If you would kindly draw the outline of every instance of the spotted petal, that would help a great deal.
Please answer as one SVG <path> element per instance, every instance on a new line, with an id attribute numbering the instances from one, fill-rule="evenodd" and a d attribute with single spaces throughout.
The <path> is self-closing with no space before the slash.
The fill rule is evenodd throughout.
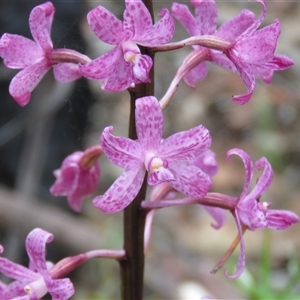
<path id="1" fill-rule="evenodd" d="M 74 293 L 74 289 L 73 285 L 70 280 L 66 278 L 62 279 L 53 280 L 50 275 L 48 270 L 47 265 L 45 258 L 46 250 L 46 244 L 52 241 L 54 237 L 52 234 L 39 228 L 36 228 L 30 232 L 26 239 L 26 249 L 31 262 L 32 268 L 37 270 L 38 273 L 42 275 L 47 287 L 47 288 L 53 299 L 60 300 L 67 299 L 66 296 L 70 297 Z"/>
<path id="2" fill-rule="evenodd" d="M 261 64 L 269 61 L 273 58 L 277 43 L 278 38 L 280 33 L 280 24 L 278 20 L 275 20 L 274 23 L 259 30 L 255 32 L 249 36 L 241 41 L 237 42 L 234 47 L 235 51 L 239 53 L 240 56 L 245 62 L 255 64 Z"/>
<path id="3" fill-rule="evenodd" d="M 266 212 L 266 216 L 268 223 L 268 228 L 279 230 L 282 230 L 287 228 L 291 226 L 291 225 L 299 222 L 299 217 L 295 214 L 293 212 L 282 210 L 276 210 L 268 209 Z"/>
<path id="4" fill-rule="evenodd" d="M 126 8 L 124 12 L 124 29 L 130 31 L 131 31 L 132 35 L 130 38 L 132 40 L 142 40 L 141 38 L 146 30 L 150 27 L 152 26 L 152 19 L 149 11 L 143 2 L 140 0 L 130 1 L 132 0 L 126 0 L 125 2 Z"/>
<path id="5" fill-rule="evenodd" d="M 178 160 L 185 160 L 194 158 L 202 152 L 206 150 L 210 147 L 212 139 L 208 130 L 204 126 L 200 125 L 187 131 L 179 132 L 173 135 L 162 141 L 159 147 L 158 152 L 161 158 L 165 158 L 169 161 Z"/>
<path id="6" fill-rule="evenodd" d="M 240 149 L 234 148 L 230 150 L 226 153 L 227 161 L 231 162 L 231 160 L 230 156 L 234 154 L 239 156 L 242 160 L 244 164 L 245 168 L 246 175 L 245 176 L 245 182 L 243 190 L 239 198 L 242 199 L 246 196 L 252 179 L 253 173 L 253 165 L 250 157 L 247 153 Z"/>
<path id="7" fill-rule="evenodd" d="M 118 178 L 105 193 L 104 195 L 94 198 L 93 202 L 96 207 L 106 213 L 110 214 L 115 213 L 122 210 L 126 207 L 131 203 L 138 193 L 142 185 L 146 171 L 145 167 L 141 164 L 140 166 L 126 171 L 121 174 Z"/>
<path id="8" fill-rule="evenodd" d="M 100 140 L 102 148 L 104 152 L 112 163 L 116 164 L 116 165 L 125 169 L 131 169 L 137 167 L 143 163 L 143 154 L 142 149 L 139 143 L 128 138 L 120 137 L 116 137 L 109 133 L 113 130 L 113 127 L 111 126 L 105 128 L 101 136 Z"/>
<path id="9" fill-rule="evenodd" d="M 160 45 L 167 42 L 171 39 L 172 39 L 175 29 L 175 23 L 168 10 L 166 9 L 160 9 L 162 10 L 158 13 L 161 18 L 160 20 L 143 32 L 140 33 L 138 38 L 136 38 L 136 42 L 141 45 L 148 46 Z"/>
<path id="10" fill-rule="evenodd" d="M 213 0 L 191 0 L 192 5 L 195 7 L 195 17 L 197 24 L 199 32 L 199 35 L 209 34 L 213 34 L 216 30 L 217 22 L 218 15 L 216 2 Z"/>
<path id="11" fill-rule="evenodd" d="M 243 201 L 247 201 L 248 198 L 258 199 L 269 187 L 271 183 L 273 178 L 273 173 L 274 175 L 272 168 L 270 164 L 264 156 L 263 158 L 262 158 L 256 162 L 256 167 L 259 169 L 264 168 L 263 174 L 261 176 L 253 189 L 247 196 Z"/>
<path id="12" fill-rule="evenodd" d="M 228 41 L 232 42 L 246 30 L 255 20 L 255 16 L 252 11 L 246 10 L 242 10 L 239 14 L 221 25 L 217 30 L 214 35 L 224 39 Z"/>
<path id="13" fill-rule="evenodd" d="M 54 66 L 53 69 L 55 79 L 60 82 L 70 82 L 80 78 L 81 76 L 82 78 L 82 73 L 80 72 L 78 64 L 70 63 L 61 63 Z"/>
<path id="14" fill-rule="evenodd" d="M 3 59 L 4 63 L 7 67 L 12 68 L 18 69 L 26 67 L 33 64 L 38 60 L 42 58 L 44 54 L 43 50 L 33 41 L 22 36 L 10 34 L 3 34 L 0 41 L 0 55 Z"/>
<path id="15" fill-rule="evenodd" d="M 238 72 L 242 78 L 247 88 L 247 93 L 233 96 L 232 99 L 236 104 L 242 105 L 248 102 L 250 99 L 253 93 L 256 84 L 255 79 L 255 75 L 253 71 L 252 65 L 247 64 L 237 52 L 233 50 L 234 51 L 229 51 L 227 54 L 229 58 L 234 64 Z"/>
<path id="16" fill-rule="evenodd" d="M 51 67 L 44 58 L 37 63 L 36 63 L 25 68 L 18 73 L 12 80 L 9 87 L 9 91 L 11 95 L 16 101 L 19 105 L 24 106 L 29 102 L 31 94 L 33 90 L 41 80 L 46 73 Z"/>
<path id="17" fill-rule="evenodd" d="M 161 141 L 162 137 L 163 127 L 163 115 L 159 103 L 155 97 L 151 96 L 146 96 L 148 97 L 143 97 L 136 100 L 136 113 L 135 111 L 136 119 L 136 128 L 138 140 L 141 145 L 145 149 L 156 149 L 159 145 Z"/>
<path id="18" fill-rule="evenodd" d="M 195 36 L 199 35 L 199 31 L 197 25 L 196 19 L 195 18 L 190 11 L 187 5 L 174 2 L 172 5 L 172 13 L 174 17 L 178 20 L 187 31 L 188 32 L 190 36 Z"/>
<path id="19" fill-rule="evenodd" d="M 117 46 L 108 52 L 92 61 L 84 65 L 79 64 L 79 69 L 83 76 L 89 79 L 97 80 L 107 78 L 113 74 L 119 72 L 119 68 L 120 60 L 123 60 L 123 52 L 120 46 Z"/>
<path id="20" fill-rule="evenodd" d="M 187 196 L 198 198 L 203 198 L 207 193 L 212 185 L 212 181 L 209 176 L 202 171 L 202 170 L 186 161 L 171 161 L 168 166 L 169 170 L 173 173 L 174 177 L 173 181 L 169 181 L 169 183 L 173 188 Z"/>
<path id="21" fill-rule="evenodd" d="M 123 29 L 123 25 L 121 21 L 113 14 L 102 6 L 98 6 L 92 10 L 88 13 L 87 18 L 89 24 L 92 30 L 98 38 L 104 42 L 109 44 L 116 45 L 122 41 L 125 36 L 125 33 Z"/>
<path id="22" fill-rule="evenodd" d="M 31 12 L 29 19 L 29 24 L 32 35 L 35 41 L 45 50 L 52 50 L 53 46 L 50 36 L 50 34 L 53 18 L 55 11 L 53 4 L 51 2 L 47 2 L 35 7 Z"/>
<path id="23" fill-rule="evenodd" d="M 213 207 L 209 206 L 201 205 L 206 211 L 215 221 L 215 223 L 212 223 L 211 226 L 215 229 L 219 229 L 225 224 L 226 220 L 226 215 L 225 210 L 217 207 Z"/>

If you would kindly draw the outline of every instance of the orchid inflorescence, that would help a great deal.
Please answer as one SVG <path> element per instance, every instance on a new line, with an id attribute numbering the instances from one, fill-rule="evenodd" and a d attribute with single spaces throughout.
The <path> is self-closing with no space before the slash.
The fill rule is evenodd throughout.
<path id="1" fill-rule="evenodd" d="M 260 202 L 261 195 L 270 187 L 274 171 L 265 156 L 255 163 L 256 168 L 263 171 L 254 188 L 248 193 L 254 170 L 251 158 L 243 150 L 235 148 L 227 151 L 227 160 L 231 161 L 232 154 L 238 156 L 245 165 L 245 182 L 240 196 L 236 197 L 220 193 L 210 192 L 213 183 L 212 178 L 219 170 L 216 155 L 210 148 L 213 139 L 209 130 L 202 125 L 163 138 L 164 108 L 170 104 L 179 82 L 183 79 L 187 85 L 194 87 L 198 80 L 204 80 L 208 72 L 207 62 L 211 62 L 229 71 L 239 73 L 248 91 L 231 99 L 242 106 L 250 100 L 255 88 L 255 79 L 260 78 L 267 83 L 271 81 L 274 71 L 285 70 L 294 64 L 289 57 L 275 53 L 280 30 L 280 23 L 277 19 L 270 25 L 259 29 L 266 15 L 266 4 L 264 0 L 255 0 L 262 5 L 262 11 L 258 19 L 250 10 L 244 10 L 217 28 L 218 20 L 217 3 L 213 0 L 191 0 L 192 12 L 186 4 L 173 3 L 171 10 L 164 8 L 159 13 L 159 20 L 153 24 L 152 12 L 142 0 L 125 0 L 125 8 L 122 21 L 101 5 L 89 11 L 87 18 L 90 28 L 101 41 L 114 46 L 110 51 L 94 59 L 71 49 L 54 49 L 50 36 L 55 9 L 51 1 L 34 7 L 28 20 L 33 40 L 14 34 L 5 33 L 0 39 L 0 54 L 6 67 L 20 70 L 11 81 L 8 91 L 20 106 L 27 105 L 34 89 L 49 69 L 53 68 L 55 80 L 68 83 L 81 77 L 99 81 L 102 90 L 116 92 L 129 90 L 134 108 L 134 120 L 133 131 L 128 138 L 113 136 L 113 126 L 106 127 L 100 137 L 100 144 L 71 154 L 64 160 L 60 168 L 53 173 L 57 179 L 49 191 L 55 196 L 66 196 L 71 209 L 80 213 L 83 200 L 96 191 L 100 175 L 99 156 L 106 155 L 110 162 L 125 170 L 104 194 L 94 197 L 93 204 L 102 212 L 110 214 L 125 210 L 134 212 L 124 223 L 134 222 L 133 214 L 146 230 L 134 231 L 142 236 L 143 246 L 137 245 L 140 256 L 135 260 L 142 259 L 150 239 L 154 210 L 176 205 L 195 204 L 200 205 L 216 220 L 212 227 L 219 229 L 226 223 L 225 213 L 227 209 L 233 215 L 237 228 L 240 251 L 236 272 L 231 275 L 225 270 L 227 278 L 237 278 L 243 273 L 246 259 L 243 235 L 246 229 L 253 231 L 260 228 L 285 229 L 298 222 L 298 215 L 288 211 L 269 209 L 270 203 Z M 125 276 L 132 276 L 133 253 L 125 242 L 133 237 L 134 232 L 125 234 L 124 250 L 96 250 L 66 258 L 55 265 L 45 262 L 46 243 L 53 241 L 53 234 L 38 228 L 30 232 L 26 240 L 26 247 L 30 262 L 29 269 L 0 257 L 0 272 L 15 280 L 9 284 L 0 283 L 0 299 L 39 299 L 49 292 L 53 299 L 68 299 L 75 292 L 71 279 L 64 278 L 66 274 L 88 259 L 104 257 L 118 260 Z M 160 100 L 154 96 L 151 72 L 155 53 L 175 50 L 192 45 L 192 50 L 183 61 L 164 96 Z M 189 38 L 171 43 L 175 29 L 175 17 L 188 32 Z M 140 286 L 129 287 L 123 284 L 122 293 L 124 299 L 130 299 L 135 290 L 141 290 Z M 140 85 L 152 86 L 152 93 L 136 93 Z M 213 271 L 218 270 L 226 261 L 228 255 L 220 261 Z M 147 184 L 153 187 L 148 200 L 146 194 Z M 132 239 L 138 243 L 142 239 Z"/>

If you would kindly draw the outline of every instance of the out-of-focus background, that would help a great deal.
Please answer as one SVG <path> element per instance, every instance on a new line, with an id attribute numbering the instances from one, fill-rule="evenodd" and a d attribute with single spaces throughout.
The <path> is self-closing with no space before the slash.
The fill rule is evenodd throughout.
<path id="1" fill-rule="evenodd" d="M 19 107 L 8 93 L 8 84 L 16 72 L 0 64 L 0 87 L 1 91 L 0 114 L 0 241 L 5 247 L 4 256 L 25 265 L 29 262 L 24 247 L 25 236 L 34 228 L 40 227 L 53 233 L 56 239 L 47 246 L 48 252 L 47 259 L 56 262 L 67 256 L 98 248 L 122 248 L 122 214 L 106 215 L 93 206 L 91 197 L 85 201 L 82 212 L 78 214 L 70 211 L 65 198 L 52 197 L 48 190 L 54 181 L 53 170 L 59 168 L 63 159 L 71 153 L 99 143 L 99 137 L 104 127 L 114 125 L 114 135 L 127 136 L 129 105 L 127 92 L 114 94 L 101 91 L 99 82 L 87 81 L 83 79 L 67 84 L 60 84 L 54 81 L 51 70 L 32 94 L 32 101 L 24 108 Z M 169 107 L 164 111 L 165 121 L 165 136 L 202 124 L 209 129 L 213 138 L 212 150 L 216 152 L 220 170 L 214 179 L 213 190 L 235 196 L 240 194 L 244 181 L 244 166 L 237 157 L 229 164 L 225 158 L 226 152 L 233 147 L 241 148 L 249 153 L 254 161 L 265 155 L 273 165 L 275 175 L 270 189 L 263 196 L 262 201 L 272 201 L 272 208 L 292 210 L 300 216 L 300 103 L 300 3 L 296 1 L 267 1 L 267 17 L 262 25 L 268 25 L 275 19 L 280 19 L 282 30 L 276 53 L 286 54 L 294 60 L 295 66 L 289 70 L 275 73 L 271 84 L 267 85 L 258 80 L 252 99 L 247 105 L 239 106 L 232 102 L 231 96 L 245 91 L 244 84 L 238 75 L 231 73 L 209 64 L 209 75 L 192 90 L 182 82 Z M 222 269 L 214 276 L 210 272 L 236 236 L 237 230 L 231 214 L 224 228 L 215 231 L 210 225 L 213 220 L 199 207 L 188 206 L 164 209 L 157 212 L 154 221 L 153 234 L 146 260 L 145 277 L 145 299 L 198 299 L 205 295 L 220 299 L 264 299 L 253 292 L 262 281 L 269 282 L 273 291 L 286 287 L 287 293 L 276 299 L 300 299 L 300 285 L 290 283 L 299 281 L 299 253 L 300 247 L 299 224 L 282 232 L 263 230 L 245 233 L 247 261 L 245 274 L 240 281 L 231 281 L 225 278 Z M 86 23 L 86 12 L 101 4 L 121 18 L 124 6 L 123 1 L 58 1 L 52 1 L 56 9 L 52 32 L 53 46 L 73 48 L 94 58 L 111 49 L 96 38 Z M 113 261 L 93 260 L 80 267 L 70 275 L 76 290 L 75 299 L 119 299 L 118 265 Z M 28 24 L 28 17 L 31 9 L 43 1 L 1 1 L 0 6 L 0 35 L 6 32 L 31 37 Z M 158 99 L 162 97 L 185 56 L 191 49 L 187 48 L 173 52 L 157 54 L 155 62 L 155 95 Z M 259 3 L 245 1 L 217 1 L 219 9 L 219 26 L 245 8 L 253 10 L 258 17 L 262 8 Z M 103 156 L 100 160 L 102 174 L 96 195 L 103 193 L 122 171 L 113 165 Z M 154 1 L 155 18 L 161 7 L 171 8 L 172 1 Z M 181 25 L 178 23 L 173 41 L 189 37 Z M 225 266 L 233 272 L 236 264 L 239 250 Z M 253 184 L 260 175 L 257 171 Z"/>

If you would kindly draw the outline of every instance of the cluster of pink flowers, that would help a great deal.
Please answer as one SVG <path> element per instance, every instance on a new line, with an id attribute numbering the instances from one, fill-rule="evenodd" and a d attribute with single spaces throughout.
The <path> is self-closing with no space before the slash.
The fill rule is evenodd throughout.
<path id="1" fill-rule="evenodd" d="M 240 104 L 248 103 L 254 91 L 256 78 L 261 78 L 268 84 L 275 71 L 283 70 L 293 65 L 293 60 L 283 55 L 274 54 L 280 32 L 280 24 L 277 19 L 270 25 L 258 30 L 266 14 L 265 0 L 257 0 L 262 6 L 262 12 L 258 18 L 249 10 L 244 10 L 217 28 L 217 6 L 215 0 L 190 0 L 195 11 L 194 16 L 185 4 L 173 3 L 171 12 L 165 8 L 159 12 L 159 21 L 153 24 L 151 14 L 141 0 L 125 0 L 125 8 L 122 21 L 101 5 L 88 12 L 87 18 L 90 28 L 101 41 L 114 46 L 110 51 L 94 59 L 70 49 L 54 49 L 50 37 L 51 27 L 55 9 L 50 1 L 37 6 L 32 11 L 29 18 L 30 29 L 34 41 L 18 35 L 5 33 L 0 40 L 0 55 L 8 68 L 21 69 L 12 80 L 9 87 L 10 94 L 22 107 L 30 101 L 31 93 L 49 69 L 53 68 L 56 80 L 62 82 L 75 80 L 83 76 L 89 79 L 101 81 L 101 88 L 106 91 L 134 90 L 137 84 L 150 82 L 149 74 L 153 64 L 151 55 L 143 54 L 140 47 L 164 51 L 194 42 L 192 51 L 182 64 L 184 81 L 193 88 L 197 81 L 204 79 L 208 72 L 207 62 L 211 62 L 221 67 L 239 74 L 247 87 L 246 94 L 233 96 L 233 102 Z M 225 274 L 229 278 L 237 278 L 243 272 L 245 265 L 245 247 L 243 239 L 243 227 L 253 231 L 260 228 L 285 229 L 299 221 L 299 217 L 290 211 L 268 209 L 270 203 L 260 202 L 260 197 L 270 186 L 273 176 L 272 167 L 264 156 L 256 162 L 256 167 L 265 169 L 252 191 L 247 193 L 253 174 L 253 164 L 249 155 L 240 149 L 228 150 L 227 158 L 234 154 L 240 156 L 245 166 L 246 178 L 240 197 L 209 193 L 212 183 L 212 177 L 219 171 L 216 156 L 210 149 L 212 138 L 208 129 L 200 125 L 163 139 L 163 104 L 153 96 L 146 95 L 135 100 L 135 124 L 137 140 L 112 135 L 113 126 L 107 126 L 100 135 L 100 145 L 93 146 L 84 151 L 78 151 L 68 156 L 54 173 L 56 180 L 49 191 L 55 196 L 66 196 L 72 210 L 80 212 L 84 199 L 94 194 L 97 188 L 100 175 L 99 157 L 103 154 L 114 164 L 125 170 L 103 195 L 96 196 L 93 201 L 96 207 L 106 213 L 115 213 L 124 209 L 133 202 L 140 191 L 146 175 L 148 184 L 155 187 L 149 201 L 145 200 L 140 208 L 146 210 L 190 203 L 201 204 L 215 220 L 213 227 L 220 228 L 225 222 L 225 210 L 230 211 L 236 221 L 241 250 L 236 272 L 232 275 Z M 49 292 L 54 299 L 68 299 L 75 291 L 70 279 L 57 279 L 63 275 L 54 271 L 56 267 L 45 262 L 45 244 L 53 240 L 53 235 L 41 229 L 35 229 L 27 236 L 26 247 L 30 260 L 30 265 L 28 269 L 0 257 L 0 272 L 16 280 L 8 285 L 0 283 L 0 297 L 4 299 L 38 299 Z M 167 44 L 172 38 L 175 30 L 174 16 L 187 31 L 191 38 L 179 42 Z M 152 217 L 145 224 L 151 227 Z"/>
<path id="2" fill-rule="evenodd" d="M 95 80 L 101 80 L 101 89 L 109 91 L 122 91 L 143 82 L 149 82 L 149 72 L 153 63 L 150 56 L 141 54 L 138 45 L 150 48 L 161 45 L 172 39 L 175 28 L 174 20 L 167 9 L 162 9 L 158 15 L 162 18 L 153 25 L 151 15 L 141 0 L 137 1 L 125 0 L 126 8 L 124 12 L 123 22 L 102 6 L 97 7 L 88 13 L 87 19 L 92 30 L 100 40 L 115 47 L 103 55 L 93 60 L 82 54 L 70 49 L 53 49 L 50 33 L 55 10 L 51 2 L 47 2 L 34 8 L 30 14 L 29 23 L 34 41 L 18 35 L 10 34 L 4 34 L 0 41 L 0 55 L 8 68 L 22 69 L 13 79 L 9 88 L 12 97 L 22 106 L 27 104 L 30 99 L 30 94 L 48 70 L 53 67 L 56 80 L 63 82 L 75 80 L 82 76 Z M 274 71 L 283 70 L 293 65 L 293 61 L 286 56 L 274 54 L 280 32 L 280 22 L 276 19 L 273 24 L 258 30 L 267 13 L 264 0 L 256 0 L 264 6 L 261 15 L 256 19 L 251 11 L 245 10 L 235 17 L 225 23 L 217 30 L 217 7 L 214 0 L 203 1 L 197 0 L 190 0 L 195 9 L 195 18 L 191 13 L 186 5 L 174 3 L 172 7 L 173 16 L 183 25 L 191 36 L 214 36 L 222 39 L 230 43 L 230 47 L 226 47 L 223 52 L 195 45 L 191 55 L 201 57 L 231 71 L 238 72 L 244 81 L 248 90 L 246 94 L 232 97 L 235 102 L 241 104 L 248 102 L 254 90 L 255 84 L 255 78 L 262 78 L 265 82 L 270 83 Z M 205 62 L 201 62 L 189 70 L 185 77 L 186 83 L 192 86 L 198 81 L 204 79 L 208 71 Z"/>

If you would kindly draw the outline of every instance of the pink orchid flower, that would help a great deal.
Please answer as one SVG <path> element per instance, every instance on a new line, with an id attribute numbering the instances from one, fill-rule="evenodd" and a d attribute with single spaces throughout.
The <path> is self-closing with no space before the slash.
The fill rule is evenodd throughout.
<path id="1" fill-rule="evenodd" d="M 158 22 L 153 25 L 151 16 L 147 8 L 141 0 L 131 1 L 133 0 L 125 0 L 126 8 L 123 15 L 124 21 L 120 21 L 117 17 L 103 7 L 99 6 L 89 12 L 87 17 L 90 27 L 98 38 L 107 44 L 116 45 L 113 49 L 89 63 L 85 65 L 80 65 L 80 70 L 85 77 L 95 80 L 103 79 L 101 85 L 102 89 L 109 91 L 122 91 L 139 83 L 150 81 L 149 76 L 149 72 L 153 64 L 152 60 L 149 56 L 141 54 L 138 45 L 149 47 L 162 44 L 167 42 L 172 38 L 175 28 L 174 22 L 167 9 L 162 9 L 159 14 L 161 18 Z"/>
<path id="2" fill-rule="evenodd" d="M 31 11 L 29 19 L 29 25 L 34 41 L 19 35 L 5 33 L 1 38 L 0 43 L 0 56 L 4 59 L 4 63 L 7 67 L 15 69 L 22 69 L 12 80 L 9 87 L 9 92 L 19 105 L 24 106 L 29 102 L 33 90 L 41 80 L 48 70 L 53 66 L 56 80 L 63 82 L 74 80 L 82 76 L 76 64 L 70 63 L 58 63 L 57 59 L 64 53 L 66 53 L 66 49 L 62 49 L 61 52 L 53 50 L 53 45 L 50 36 L 51 27 L 55 10 L 51 2 L 47 2 L 37 6 Z M 77 53 L 72 50 L 67 50 L 73 54 Z"/>
<path id="3" fill-rule="evenodd" d="M 276 49 L 278 39 L 280 32 L 280 22 L 277 20 L 272 24 L 261 29 L 257 30 L 266 16 L 266 6 L 264 0 L 256 0 L 263 5 L 263 10 L 261 14 L 252 25 L 236 38 L 231 48 L 224 52 L 234 64 L 238 72 L 241 76 L 248 90 L 245 94 L 233 96 L 233 101 L 238 104 L 244 104 L 248 102 L 251 97 L 255 87 L 255 78 L 262 78 L 264 82 L 269 83 L 271 81 L 274 71 L 285 70 L 294 64 L 291 59 L 283 55 L 275 55 L 274 53 Z"/>
<path id="4" fill-rule="evenodd" d="M 85 152 L 79 151 L 75 152 L 64 159 L 60 169 L 55 170 L 54 173 L 56 180 L 50 189 L 50 192 L 55 196 L 67 196 L 68 202 L 70 206 L 74 211 L 78 212 L 81 210 L 83 198 L 88 196 L 95 192 L 100 175 L 100 167 L 96 160 L 102 154 L 102 149 L 98 146 L 89 147 Z"/>
<path id="5" fill-rule="evenodd" d="M 236 273 L 232 275 L 228 275 L 227 269 L 225 273 L 228 278 L 236 278 L 241 275 L 245 267 L 245 261 L 246 257 L 245 252 L 245 247 L 243 239 L 242 225 L 244 225 L 250 230 L 255 230 L 261 228 L 267 228 L 281 230 L 288 228 L 293 224 L 299 222 L 299 217 L 292 212 L 283 210 L 276 210 L 268 209 L 269 203 L 263 202 L 259 202 L 259 199 L 264 192 L 269 188 L 273 177 L 273 171 L 271 166 L 265 157 L 259 159 L 256 163 L 257 170 L 258 169 L 264 168 L 263 174 L 258 181 L 252 191 L 248 193 L 249 186 L 253 176 L 253 165 L 250 157 L 243 151 L 239 149 L 231 149 L 227 154 L 227 158 L 230 162 L 230 156 L 234 154 L 239 156 L 242 160 L 244 164 L 246 172 L 245 184 L 234 211 L 232 211 L 234 217 L 237 225 L 240 238 L 240 246 L 241 250 L 238 262 Z"/>
<path id="6" fill-rule="evenodd" d="M 131 203 L 140 189 L 147 171 L 149 172 L 148 183 L 153 186 L 163 182 L 168 182 L 173 188 L 186 195 L 200 198 L 206 195 L 212 183 L 211 178 L 191 162 L 200 153 L 208 149 L 211 143 L 211 137 L 208 130 L 201 125 L 193 128 L 187 131 L 179 132 L 162 141 L 163 125 L 163 117 L 162 110 L 156 98 L 151 96 L 136 99 L 136 121 L 137 135 L 138 139 L 135 141 L 128 138 L 116 137 L 110 134 L 113 127 L 106 127 L 103 132 L 100 139 L 101 145 L 104 152 L 112 163 L 126 170 L 113 184 L 104 195 L 95 198 L 94 203 L 96 207 L 107 213 L 114 213 L 123 209 Z"/>
<path id="7" fill-rule="evenodd" d="M 48 269 L 49 264 L 45 261 L 46 247 L 46 243 L 51 242 L 54 238 L 52 234 L 39 228 L 36 228 L 30 232 L 26 239 L 26 249 L 30 260 L 29 269 L 23 266 L 10 261 L 4 258 L 0 257 L 0 272 L 1 272 L 8 277 L 17 280 L 7 285 L 1 285 L 0 294 L 1 299 L 37 300 L 40 299 L 49 292 L 53 300 L 65 300 L 70 298 L 74 293 L 74 288 L 72 283 L 69 278 L 59 279 L 52 279 Z"/>
<path id="8" fill-rule="evenodd" d="M 250 11 L 244 10 L 239 14 L 222 25 L 217 30 L 218 14 L 217 6 L 214 0 L 191 0 L 192 5 L 195 7 L 195 18 L 191 13 L 187 5 L 175 3 L 172 6 L 172 15 L 178 20 L 191 36 L 212 35 L 223 39 L 232 42 L 254 22 L 256 16 Z M 199 56 L 204 57 L 206 61 L 209 61 L 227 70 L 236 71 L 234 64 L 227 58 L 225 54 L 219 51 L 202 47 L 198 45 L 193 45 L 194 50 L 189 55 L 191 57 L 198 53 Z M 205 62 L 203 60 L 193 68 L 185 75 L 184 80 L 189 86 L 194 87 L 196 82 L 204 79 L 208 73 L 208 69 Z"/>

